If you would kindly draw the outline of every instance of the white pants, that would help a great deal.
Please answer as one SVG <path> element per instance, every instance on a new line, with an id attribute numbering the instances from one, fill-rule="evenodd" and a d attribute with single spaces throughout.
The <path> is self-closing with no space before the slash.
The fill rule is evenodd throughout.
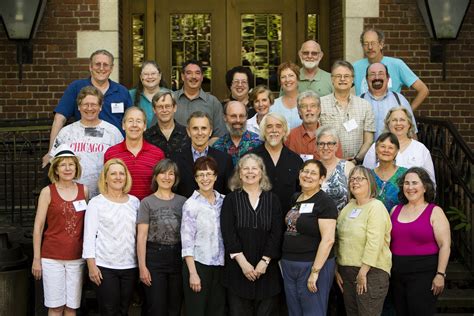
<path id="1" fill-rule="evenodd" d="M 76 309 L 80 307 L 83 279 L 83 272 L 85 263 L 84 259 L 70 260 L 60 260 L 43 258 L 41 259 L 42 269 L 42 275 L 44 291 L 44 303 L 46 307 L 51 308 L 59 307 L 65 305 L 72 309 Z"/>

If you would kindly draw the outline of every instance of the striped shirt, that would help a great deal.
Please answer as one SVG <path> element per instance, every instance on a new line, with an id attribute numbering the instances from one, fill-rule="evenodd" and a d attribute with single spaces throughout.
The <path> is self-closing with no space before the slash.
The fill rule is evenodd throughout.
<path id="1" fill-rule="evenodd" d="M 106 152 L 104 158 L 104 163 L 113 158 L 118 158 L 124 161 L 132 177 L 132 186 L 129 194 L 136 196 L 141 200 L 152 193 L 150 187 L 152 179 L 154 165 L 155 166 L 160 160 L 164 159 L 164 154 L 162 150 L 155 146 L 143 141 L 142 149 L 138 153 L 136 156 L 127 149 L 126 140 L 109 148 Z"/>

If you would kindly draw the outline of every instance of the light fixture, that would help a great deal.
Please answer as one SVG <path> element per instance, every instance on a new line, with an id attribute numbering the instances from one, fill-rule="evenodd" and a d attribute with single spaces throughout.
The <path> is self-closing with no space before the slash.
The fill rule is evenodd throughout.
<path id="1" fill-rule="evenodd" d="M 31 41 L 36 33 L 46 5 L 46 0 L 0 0 L 0 16 L 6 31 L 8 39 L 16 42 L 17 46 L 17 62 L 19 65 L 19 80 L 22 81 L 22 65 L 25 64 L 32 63 L 33 55 L 33 51 Z"/>
<path id="2" fill-rule="evenodd" d="M 417 0 L 417 4 L 429 33 L 431 38 L 432 38 L 440 43 L 433 43 L 431 47 L 431 62 L 443 62 L 443 80 L 446 80 L 446 40 L 455 40 L 458 36 L 465 17 L 472 0 Z"/>

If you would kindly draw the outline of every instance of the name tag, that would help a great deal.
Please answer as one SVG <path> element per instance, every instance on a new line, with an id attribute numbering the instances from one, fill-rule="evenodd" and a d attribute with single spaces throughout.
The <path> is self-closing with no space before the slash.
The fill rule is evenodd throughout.
<path id="1" fill-rule="evenodd" d="M 111 103 L 111 109 L 112 113 L 124 113 L 124 103 L 122 102 L 118 103 Z"/>
<path id="2" fill-rule="evenodd" d="M 357 209 L 353 209 L 350 214 L 349 217 L 350 218 L 357 218 L 360 214 L 362 211 L 362 209 L 356 208 Z"/>
<path id="3" fill-rule="evenodd" d="M 310 154 L 300 154 L 300 156 L 304 162 L 306 161 L 314 158 L 314 156 Z"/>
<path id="4" fill-rule="evenodd" d="M 355 120 L 356 119 L 352 119 L 348 121 L 343 123 L 343 125 L 347 132 L 350 132 L 358 127 L 358 125 Z"/>
<path id="5" fill-rule="evenodd" d="M 314 207 L 314 203 L 302 203 L 300 206 L 299 213 L 301 214 L 308 213 L 312 213 Z"/>
<path id="6" fill-rule="evenodd" d="M 74 207 L 76 212 L 78 212 L 85 211 L 87 207 L 87 204 L 85 200 L 77 200 L 79 201 L 74 201 L 73 204 Z"/>

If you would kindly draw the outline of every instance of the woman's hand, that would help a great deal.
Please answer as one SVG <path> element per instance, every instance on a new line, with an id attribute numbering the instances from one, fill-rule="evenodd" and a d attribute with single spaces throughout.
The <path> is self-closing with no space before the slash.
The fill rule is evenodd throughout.
<path id="1" fill-rule="evenodd" d="M 42 276 L 42 272 L 41 259 L 39 258 L 35 258 L 34 260 L 33 258 L 32 269 L 32 273 L 34 277 L 35 280 L 40 280 Z"/>
<path id="2" fill-rule="evenodd" d="M 266 270 L 268 266 L 267 263 L 262 260 L 261 259 L 255 268 L 255 271 L 257 275 L 257 279 L 262 275 L 266 273 Z"/>
<path id="3" fill-rule="evenodd" d="M 139 268 L 140 278 L 141 282 L 145 284 L 146 286 L 150 287 L 151 285 L 151 275 L 149 271 L 146 266 Z"/>
<path id="4" fill-rule="evenodd" d="M 441 275 L 437 274 L 434 278 L 432 282 L 432 286 L 431 290 L 433 291 L 433 295 L 438 295 L 442 293 L 444 289 L 445 281 L 444 277 Z"/>
<path id="5" fill-rule="evenodd" d="M 189 279 L 190 288 L 195 292 L 197 293 L 201 291 L 201 281 L 199 275 L 196 273 L 191 273 Z"/>
<path id="6" fill-rule="evenodd" d="M 336 282 L 341 291 L 342 294 L 343 292 L 343 280 L 341 276 L 337 270 L 336 269 L 335 274 Z"/>
<path id="7" fill-rule="evenodd" d="M 92 282 L 98 286 L 100 286 L 101 282 L 102 278 L 103 279 L 100 269 L 94 264 L 95 265 L 89 265 L 89 277 Z"/>
<path id="8" fill-rule="evenodd" d="M 257 273 L 254 268 L 249 262 L 245 260 L 245 262 L 239 263 L 243 273 L 248 280 L 253 282 L 254 281 L 257 279 Z"/>
<path id="9" fill-rule="evenodd" d="M 307 287 L 310 292 L 312 293 L 316 293 L 318 290 L 316 285 L 319 275 L 319 273 L 315 273 L 311 272 L 308 279 L 307 283 Z"/>
<path id="10" fill-rule="evenodd" d="M 361 295 L 362 294 L 367 292 L 367 275 L 365 274 L 361 274 L 360 271 L 356 278 L 356 288 L 357 294 Z"/>

